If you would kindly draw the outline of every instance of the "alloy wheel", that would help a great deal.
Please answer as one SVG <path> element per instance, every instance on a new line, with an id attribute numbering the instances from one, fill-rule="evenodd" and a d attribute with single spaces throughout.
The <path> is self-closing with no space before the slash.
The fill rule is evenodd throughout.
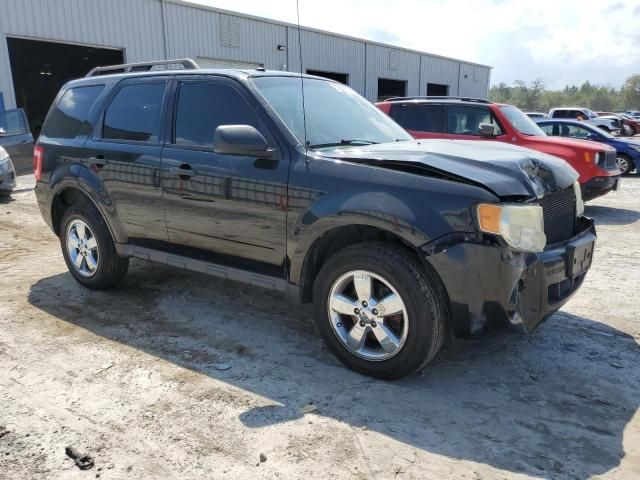
<path id="1" fill-rule="evenodd" d="M 75 219 L 69 225 L 67 229 L 66 240 L 69 257 L 74 268 L 79 274 L 85 277 L 91 277 L 96 273 L 99 262 L 99 254 L 97 241 L 93 233 L 87 224 L 81 220 Z"/>
<path id="2" fill-rule="evenodd" d="M 626 158 L 622 157 L 617 157 L 616 160 L 617 167 L 621 170 L 623 174 L 628 172 L 626 171 L 628 171 L 630 167 L 629 162 Z"/>
<path id="3" fill-rule="evenodd" d="M 328 314 L 330 323 L 335 334 L 347 350 L 359 357 L 369 361 L 377 361 L 386 360 L 398 354 L 406 342 L 409 326 L 409 320 L 404 301 L 389 281 L 377 274 L 364 270 L 346 272 L 335 281 L 330 291 L 328 301 Z"/>

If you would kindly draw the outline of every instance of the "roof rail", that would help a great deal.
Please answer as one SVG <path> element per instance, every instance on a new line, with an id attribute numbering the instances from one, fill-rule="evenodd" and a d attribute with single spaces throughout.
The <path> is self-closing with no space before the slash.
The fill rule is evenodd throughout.
<path id="1" fill-rule="evenodd" d="M 485 103 L 487 104 L 494 103 L 489 100 L 485 99 L 468 97 L 450 96 L 410 96 L 408 97 L 390 97 L 385 101 L 395 101 L 418 100 L 454 100 L 479 103 Z"/>
<path id="2" fill-rule="evenodd" d="M 112 73 L 125 73 L 141 71 L 147 71 L 151 70 L 153 66 L 160 65 L 182 65 L 186 69 L 200 69 L 199 65 L 193 60 L 189 58 L 184 58 L 182 59 L 175 59 L 151 61 L 105 66 L 96 67 L 87 73 L 86 77 L 90 77 Z"/>

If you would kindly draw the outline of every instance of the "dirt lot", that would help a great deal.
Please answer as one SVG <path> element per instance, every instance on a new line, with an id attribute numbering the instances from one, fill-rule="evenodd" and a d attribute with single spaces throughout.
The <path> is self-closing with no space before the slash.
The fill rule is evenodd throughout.
<path id="1" fill-rule="evenodd" d="M 323 346 L 311 325 L 309 307 L 288 304 L 283 296 L 191 273 L 135 261 L 122 287 L 103 294 L 82 289 L 66 271 L 57 240 L 41 220 L 28 177 L 21 177 L 13 199 L 0 201 L 0 479 L 99 478 L 364 479 L 597 478 L 640 479 L 640 329 L 637 298 L 640 287 L 640 178 L 625 178 L 621 190 L 589 204 L 588 214 L 597 219 L 599 234 L 595 263 L 581 291 L 565 308 L 530 336 L 509 336 L 460 344 L 449 350 L 421 374 L 398 382 L 374 381 L 343 368 Z M 91 453 L 97 462 L 93 470 L 81 471 L 63 453 L 68 444 Z M 311 402 L 318 410 L 303 414 L 303 407 Z"/>

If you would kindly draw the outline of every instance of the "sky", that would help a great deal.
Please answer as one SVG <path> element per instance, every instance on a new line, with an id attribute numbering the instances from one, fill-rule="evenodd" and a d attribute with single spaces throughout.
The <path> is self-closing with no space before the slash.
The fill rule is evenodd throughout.
<path id="1" fill-rule="evenodd" d="M 299 0 L 301 25 L 492 66 L 491 85 L 501 82 L 511 84 L 516 80 L 530 81 L 541 78 L 550 89 L 558 89 L 567 85 L 579 85 L 587 80 L 592 83 L 619 87 L 631 74 L 640 73 L 640 0 L 609 1 L 605 0 L 457 0 Z M 193 2 L 296 24 L 296 0 L 189 0 Z"/>

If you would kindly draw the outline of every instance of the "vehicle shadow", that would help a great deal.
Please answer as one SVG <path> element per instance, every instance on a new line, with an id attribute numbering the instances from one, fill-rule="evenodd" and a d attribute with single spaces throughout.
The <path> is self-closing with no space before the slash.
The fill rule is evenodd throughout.
<path id="1" fill-rule="evenodd" d="M 640 220 L 640 211 L 595 205 L 585 205 L 585 214 L 595 220 L 597 226 L 598 224 L 609 225 L 627 225 L 632 224 Z"/>
<path id="2" fill-rule="evenodd" d="M 546 478 L 587 478 L 605 473 L 618 465 L 624 455 L 623 432 L 638 408 L 639 355 L 635 339 L 600 322 L 560 312 L 530 336 L 511 335 L 480 341 L 456 343 L 420 374 L 395 382 L 378 381 L 357 374 L 340 365 L 322 344 L 311 323 L 311 308 L 292 304 L 281 295 L 167 267 L 133 262 L 131 271 L 119 289 L 97 293 L 83 289 L 66 273 L 38 280 L 30 289 L 29 302 L 39 309 L 96 334 L 271 400 L 274 404 L 245 410 L 239 418 L 245 427 L 257 429 L 301 418 L 301 406 L 313 402 L 318 414 L 358 428 L 363 427 L 414 447 L 453 459 L 464 459 L 504 470 Z M 232 366 L 227 370 L 216 369 L 220 361 Z"/>

